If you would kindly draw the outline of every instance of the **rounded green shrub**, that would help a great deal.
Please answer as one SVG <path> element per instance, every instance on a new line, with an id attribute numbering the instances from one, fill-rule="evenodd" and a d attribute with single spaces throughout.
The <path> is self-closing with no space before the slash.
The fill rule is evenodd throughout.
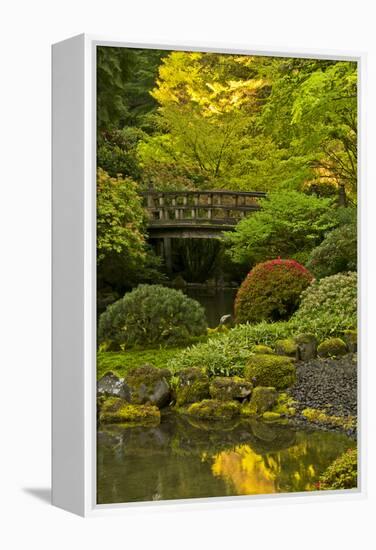
<path id="1" fill-rule="evenodd" d="M 167 344 L 172 345 L 189 342 L 192 338 L 205 334 L 207 327 L 204 309 L 198 302 L 186 296 L 183 292 L 158 285 L 140 285 L 122 298 L 109 306 L 99 319 L 98 334 L 99 343 L 106 341 L 110 341 L 125 347 L 129 347 L 140 344 L 145 345 Z"/>
<path id="2" fill-rule="evenodd" d="M 290 326 L 296 326 L 301 331 L 313 331 L 317 334 L 323 333 L 324 327 L 329 337 L 328 330 L 333 334 L 343 333 L 344 330 L 353 329 L 357 326 L 357 274 L 352 272 L 333 275 L 314 282 L 302 293 L 300 306 L 291 319 Z"/>
<path id="3" fill-rule="evenodd" d="M 308 287 L 312 280 L 312 276 L 308 270 L 296 261 L 277 259 L 257 264 L 250 272 L 239 289 L 235 301 L 235 315 L 237 323 L 253 323 L 264 320 L 274 321 L 289 318 L 298 307 L 301 293 Z"/>
<path id="4" fill-rule="evenodd" d="M 335 357 L 347 354 L 347 348 L 346 344 L 342 339 L 338 338 L 329 338 L 325 340 L 318 346 L 317 351 L 318 356 L 326 358 L 327 357 Z"/>
<path id="5" fill-rule="evenodd" d="M 292 360 L 288 357 L 277 355 L 263 354 L 256 354 L 251 356 L 245 370 L 245 377 L 254 383 L 254 385 L 259 386 L 273 387 L 279 390 L 281 390 L 293 385 L 296 379 L 296 369 Z"/>
<path id="6" fill-rule="evenodd" d="M 325 471 L 321 476 L 318 485 L 319 489 L 330 490 L 352 489 L 357 487 L 357 448 L 348 450 L 335 460 Z"/>
<path id="7" fill-rule="evenodd" d="M 338 273 L 348 271 L 355 271 L 357 267 L 357 230 L 356 223 L 351 223 L 339 227 L 330 232 L 318 247 L 314 249 L 311 253 L 307 266 L 317 278 L 326 277 Z"/>

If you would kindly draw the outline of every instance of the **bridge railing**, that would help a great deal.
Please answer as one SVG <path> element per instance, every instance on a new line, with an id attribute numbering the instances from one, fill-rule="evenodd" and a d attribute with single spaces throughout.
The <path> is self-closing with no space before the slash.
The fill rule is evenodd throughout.
<path id="1" fill-rule="evenodd" d="M 262 192 L 207 191 L 151 192 L 144 193 L 145 206 L 149 214 L 150 225 L 196 224 L 201 223 L 223 224 L 234 225 L 244 216 L 260 208 L 258 200 L 267 196 Z"/>

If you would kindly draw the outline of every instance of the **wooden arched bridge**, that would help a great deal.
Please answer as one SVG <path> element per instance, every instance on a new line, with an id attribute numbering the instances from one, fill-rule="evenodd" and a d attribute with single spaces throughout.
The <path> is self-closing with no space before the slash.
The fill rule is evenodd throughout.
<path id="1" fill-rule="evenodd" d="M 145 207 L 148 213 L 148 231 L 150 239 L 156 241 L 157 250 L 164 258 L 168 270 L 172 271 L 172 252 L 171 239 L 178 238 L 203 239 L 220 238 L 224 231 L 231 231 L 242 218 L 260 208 L 258 200 L 267 196 L 262 192 L 237 192 L 225 190 L 219 191 L 189 191 L 161 192 L 151 191 L 144 193 Z"/>
<path id="2" fill-rule="evenodd" d="M 224 231 L 233 230 L 240 219 L 260 208 L 258 200 L 266 196 L 264 192 L 238 192 L 223 190 L 219 191 L 194 191 L 160 192 L 150 191 L 144 194 L 145 206 L 149 216 L 148 230 L 151 239 L 172 238 L 219 238 Z"/>

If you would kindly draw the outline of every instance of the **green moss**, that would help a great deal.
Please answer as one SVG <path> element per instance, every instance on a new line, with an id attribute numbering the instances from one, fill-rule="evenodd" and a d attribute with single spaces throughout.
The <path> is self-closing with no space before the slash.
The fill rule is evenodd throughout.
<path id="1" fill-rule="evenodd" d="M 356 428 L 356 419 L 351 416 L 344 417 L 328 415 L 324 410 L 309 408 L 307 408 L 302 411 L 302 415 L 308 420 L 313 423 L 323 425 L 330 427 L 338 427 L 342 428 L 346 430 Z"/>
<path id="2" fill-rule="evenodd" d="M 311 333 L 304 333 L 297 335 L 294 339 L 298 349 L 297 354 L 300 360 L 306 361 L 316 357 L 317 353 L 317 340 L 315 335 Z"/>
<path id="3" fill-rule="evenodd" d="M 357 341 L 358 339 L 357 330 L 345 330 L 343 333 L 343 339 L 345 342 L 350 352 L 353 353 L 357 351 Z"/>
<path id="4" fill-rule="evenodd" d="M 240 377 L 235 376 L 233 377 L 216 377 L 212 379 L 210 386 L 210 394 L 213 399 L 223 400 L 224 401 L 236 399 L 245 399 L 251 394 L 253 387 L 252 383 Z"/>
<path id="5" fill-rule="evenodd" d="M 254 389 L 249 403 L 243 405 L 241 412 L 245 416 L 261 415 L 265 412 L 272 409 L 275 404 L 276 404 L 278 395 L 276 389 L 273 387 L 268 387 L 258 386 L 254 388 Z"/>
<path id="6" fill-rule="evenodd" d="M 279 420 L 281 417 L 282 416 L 278 413 L 271 411 L 267 411 L 263 413 L 262 418 L 267 421 L 272 421 Z"/>
<path id="7" fill-rule="evenodd" d="M 206 399 L 198 403 L 194 403 L 188 407 L 186 413 L 193 416 L 204 419 L 221 420 L 226 419 L 230 419 L 240 414 L 240 404 L 234 401 L 223 401 L 212 399 Z"/>
<path id="8" fill-rule="evenodd" d="M 291 358 L 276 355 L 262 354 L 256 354 L 251 356 L 245 370 L 245 377 L 256 385 L 259 386 L 271 386 L 279 390 L 284 389 L 294 384 L 296 379 L 296 370 Z"/>
<path id="9" fill-rule="evenodd" d="M 209 378 L 201 369 L 192 367 L 192 368 L 183 369 L 176 375 L 178 377 L 175 390 L 176 401 L 176 405 L 180 407 L 188 404 L 197 402 L 209 397 Z"/>
<path id="10" fill-rule="evenodd" d="M 289 338 L 285 339 L 277 340 L 275 344 L 275 350 L 277 354 L 282 355 L 283 355 L 295 358 L 297 353 L 298 348 L 297 344 L 293 338 Z"/>
<path id="11" fill-rule="evenodd" d="M 158 369 L 151 365 L 144 365 L 128 371 L 125 377 L 125 383 L 128 387 L 130 391 L 131 404 L 139 405 L 149 403 L 161 406 L 168 404 L 170 391 L 168 381 L 171 376 L 170 370 L 164 369 Z"/>
<path id="12" fill-rule="evenodd" d="M 348 450 L 337 458 L 325 471 L 321 476 L 318 486 L 319 490 L 339 490 L 357 488 L 357 472 L 358 468 L 357 459 L 357 448 Z"/>
<path id="13" fill-rule="evenodd" d="M 274 353 L 273 349 L 269 346 L 261 344 L 256 344 L 258 345 L 253 346 L 252 350 L 250 350 L 254 353 L 265 354 L 272 354 Z"/>
<path id="14" fill-rule="evenodd" d="M 291 417 L 295 416 L 296 412 L 295 403 L 296 403 L 288 394 L 284 393 L 280 393 L 278 397 L 277 402 L 273 408 L 273 412 L 279 413 L 282 416 L 287 417 Z"/>
<path id="15" fill-rule="evenodd" d="M 101 378 L 107 371 L 112 371 L 118 376 L 123 378 L 128 371 L 146 364 L 151 364 L 157 368 L 165 368 L 168 362 L 176 356 L 183 348 L 176 347 L 174 348 L 163 348 L 140 350 L 138 349 L 120 352 L 101 351 L 97 353 L 97 379 Z"/>
<path id="16" fill-rule="evenodd" d="M 328 338 L 321 343 L 317 348 L 317 352 L 320 357 L 334 357 L 341 356 L 346 354 L 348 350 L 346 344 L 342 339 L 338 338 Z"/>
<path id="17" fill-rule="evenodd" d="M 115 397 L 111 397 L 102 402 L 99 419 L 101 423 L 121 423 L 133 425 L 138 424 L 159 424 L 160 420 L 160 412 L 157 407 L 149 405 L 132 405 L 121 399 Z"/>

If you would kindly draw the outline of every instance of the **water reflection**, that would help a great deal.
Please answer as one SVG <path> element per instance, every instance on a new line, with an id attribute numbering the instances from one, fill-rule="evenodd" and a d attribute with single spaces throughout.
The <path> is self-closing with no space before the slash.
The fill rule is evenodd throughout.
<path id="1" fill-rule="evenodd" d="M 314 490 L 319 475 L 335 458 L 354 443 L 342 434 L 316 431 L 312 432 L 296 431 L 289 426 L 278 424 L 268 424 L 256 421 L 234 421 L 230 423 L 207 423 L 190 420 L 172 413 L 163 416 L 161 425 L 153 428 L 112 426 L 98 432 L 98 503 L 108 503 L 201 497 L 275 493 Z"/>

